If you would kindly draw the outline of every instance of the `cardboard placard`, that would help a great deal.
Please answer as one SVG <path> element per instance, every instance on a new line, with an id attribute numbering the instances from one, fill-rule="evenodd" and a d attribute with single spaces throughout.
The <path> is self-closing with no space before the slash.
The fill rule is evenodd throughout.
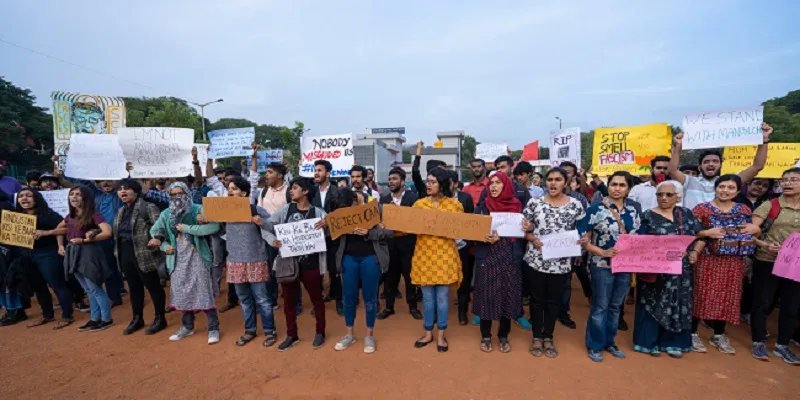
<path id="1" fill-rule="evenodd" d="M 360 206 L 341 208 L 334 211 L 326 216 L 327 225 L 328 225 L 332 239 L 336 239 L 344 234 L 352 233 L 355 228 L 360 228 L 369 229 L 379 224 L 381 219 L 378 202 L 373 201 Z"/>
<path id="2" fill-rule="evenodd" d="M 422 235 L 426 235 L 477 241 L 484 241 L 491 231 L 492 221 L 491 216 L 440 211 L 428 209 L 388 205 L 383 208 L 383 222 L 387 229 L 396 231 Z"/>
<path id="3" fill-rule="evenodd" d="M 0 242 L 7 245 L 23 247 L 33 250 L 34 242 L 34 233 L 36 229 L 37 216 L 31 215 L 4 210 L 2 210 L 2 223 L 0 223 Z"/>
<path id="4" fill-rule="evenodd" d="M 692 236 L 670 235 L 639 235 L 621 234 L 615 246 L 618 250 L 618 255 L 611 259 L 613 273 L 625 272 L 646 273 L 654 273 L 678 275 L 682 274 L 682 264 L 684 255 L 688 247 L 696 238 Z"/>
<path id="5" fill-rule="evenodd" d="M 203 212 L 207 220 L 214 222 L 251 222 L 252 218 L 249 197 L 233 197 L 227 196 L 225 197 L 203 197 Z"/>

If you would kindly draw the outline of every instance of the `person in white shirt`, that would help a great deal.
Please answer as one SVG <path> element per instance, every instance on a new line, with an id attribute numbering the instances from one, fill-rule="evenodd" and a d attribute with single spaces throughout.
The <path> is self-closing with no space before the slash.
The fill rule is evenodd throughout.
<path id="1" fill-rule="evenodd" d="M 350 171 L 350 175 L 352 187 L 353 190 L 361 192 L 371 197 L 368 201 L 379 199 L 380 196 L 378 192 L 372 189 L 366 184 L 365 179 L 367 175 L 367 169 L 362 166 L 358 165 L 354 165 Z"/>
<path id="2" fill-rule="evenodd" d="M 628 198 L 637 202 L 641 205 L 642 210 L 647 210 L 656 208 L 658 204 L 657 202 L 656 191 L 658 183 L 667 180 L 667 173 L 670 161 L 670 157 L 666 156 L 657 156 L 650 162 L 651 170 L 650 179 L 646 182 L 634 186 L 630 191 Z"/>

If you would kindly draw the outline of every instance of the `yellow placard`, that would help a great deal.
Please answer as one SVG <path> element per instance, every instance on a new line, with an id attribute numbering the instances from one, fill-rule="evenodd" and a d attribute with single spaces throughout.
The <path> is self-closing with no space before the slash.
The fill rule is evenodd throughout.
<path id="1" fill-rule="evenodd" d="M 762 178 L 780 178 L 784 171 L 795 166 L 800 155 L 800 143 L 769 143 L 768 148 L 767 161 L 764 169 L 759 173 L 757 177 Z M 721 171 L 722 174 L 737 174 L 744 170 L 752 165 L 756 154 L 757 146 L 733 146 L 724 148 L 723 163 Z"/>
<path id="2" fill-rule="evenodd" d="M 34 243 L 34 235 L 36 228 L 37 216 L 19 213 L 6 210 L 2 210 L 2 221 L 0 224 L 0 243 L 33 249 Z"/>
<path id="3" fill-rule="evenodd" d="M 600 128 L 595 130 L 593 146 L 592 173 L 600 175 L 609 175 L 617 171 L 625 171 L 635 175 L 649 174 L 652 159 L 660 155 L 669 155 L 672 139 L 671 128 L 666 123 L 626 127 Z"/>

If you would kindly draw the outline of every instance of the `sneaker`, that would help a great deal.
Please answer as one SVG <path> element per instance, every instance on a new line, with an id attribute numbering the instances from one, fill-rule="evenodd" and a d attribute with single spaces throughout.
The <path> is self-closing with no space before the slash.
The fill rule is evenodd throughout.
<path id="1" fill-rule="evenodd" d="M 614 357 L 619 359 L 623 359 L 626 357 L 625 356 L 624 352 L 620 350 L 617 346 L 612 346 L 605 349 Z"/>
<path id="2" fill-rule="evenodd" d="M 790 339 L 790 344 L 792 344 L 796 346 L 800 346 L 800 339 L 797 339 L 794 338 Z"/>
<path id="3" fill-rule="evenodd" d="M 532 326 L 530 322 L 525 318 L 524 317 L 520 317 L 515 320 L 516 324 L 526 331 L 530 331 L 532 330 Z"/>
<path id="4" fill-rule="evenodd" d="M 300 341 L 301 340 L 297 337 L 286 337 L 286 339 L 279 345 L 277 349 L 279 352 L 283 352 L 288 350 Z"/>
<path id="5" fill-rule="evenodd" d="M 673 358 L 677 359 L 682 358 L 683 354 L 680 350 L 666 350 L 667 354 L 672 358 Z"/>
<path id="6" fill-rule="evenodd" d="M 595 350 L 588 350 L 588 355 L 590 359 L 594 362 L 603 362 L 603 356 L 601 351 Z"/>
<path id="7" fill-rule="evenodd" d="M 754 342 L 752 345 L 752 349 L 751 353 L 753 357 L 759 360 L 768 361 L 770 360 L 766 344 L 763 342 Z"/>
<path id="8" fill-rule="evenodd" d="M 182 326 L 177 333 L 176 333 L 171 336 L 170 336 L 169 340 L 174 342 L 182 339 L 186 337 L 194 335 L 194 331 L 186 328 Z"/>
<path id="9" fill-rule="evenodd" d="M 95 321 L 91 320 L 81 326 L 79 326 L 78 330 L 79 332 L 83 332 L 91 330 L 95 325 L 100 324 L 100 321 Z"/>
<path id="10" fill-rule="evenodd" d="M 721 352 L 726 354 L 730 354 L 732 355 L 736 353 L 734 348 L 730 344 L 728 339 L 726 335 L 713 335 L 710 340 L 710 344 L 715 347 Z"/>
<path id="11" fill-rule="evenodd" d="M 703 353 L 707 353 L 707 348 L 706 348 L 698 334 L 694 333 L 693 335 L 692 333 L 692 351 L 694 352 Z"/>
<path id="12" fill-rule="evenodd" d="M 219 343 L 220 339 L 220 331 L 218 330 L 213 330 L 208 332 L 208 344 L 210 345 L 214 344 Z"/>
<path id="13" fill-rule="evenodd" d="M 320 333 L 316 334 L 313 342 L 312 343 L 312 348 L 314 349 L 318 349 L 324 346 L 325 342 L 325 335 L 323 334 L 318 334 Z"/>
<path id="14" fill-rule="evenodd" d="M 94 326 L 89 329 L 89 331 L 94 332 L 104 331 L 114 325 L 114 321 L 112 320 L 108 320 L 110 321 L 102 321 L 98 323 L 94 324 Z"/>
<path id="15" fill-rule="evenodd" d="M 368 354 L 374 353 L 376 349 L 376 344 L 374 336 L 366 336 L 364 340 L 364 352 Z"/>
<path id="16" fill-rule="evenodd" d="M 88 305 L 84 302 L 79 302 L 81 303 L 76 303 L 74 304 L 74 308 L 80 312 L 87 313 L 91 311 L 91 309 L 89 305 Z"/>
<path id="17" fill-rule="evenodd" d="M 337 351 L 342 351 L 344 350 L 356 342 L 356 338 L 355 337 L 350 335 L 346 335 L 339 340 L 333 348 Z"/>
<path id="18" fill-rule="evenodd" d="M 379 312 L 375 317 L 379 320 L 384 320 L 395 313 L 395 311 L 391 309 L 385 308 Z"/>
<path id="19" fill-rule="evenodd" d="M 477 314 L 472 320 L 471 323 L 472 325 L 479 326 L 480 324 L 480 318 Z"/>
<path id="20" fill-rule="evenodd" d="M 778 357 L 784 360 L 787 364 L 794 365 L 800 365 L 800 359 L 791 351 L 787 345 L 776 345 L 773 353 Z"/>

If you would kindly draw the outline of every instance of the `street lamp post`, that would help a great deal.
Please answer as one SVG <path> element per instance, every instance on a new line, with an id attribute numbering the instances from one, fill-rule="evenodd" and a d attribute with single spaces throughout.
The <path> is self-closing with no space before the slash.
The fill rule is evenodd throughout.
<path id="1" fill-rule="evenodd" d="M 559 122 L 559 130 L 562 129 L 562 119 L 559 117 L 555 117 Z"/>
<path id="2" fill-rule="evenodd" d="M 202 139 L 207 140 L 205 127 L 204 108 L 206 106 L 216 103 L 223 102 L 222 98 L 219 99 L 214 101 L 213 101 L 201 104 L 199 103 L 189 102 L 189 103 L 199 107 L 201 110 L 202 136 L 204 138 Z"/>

